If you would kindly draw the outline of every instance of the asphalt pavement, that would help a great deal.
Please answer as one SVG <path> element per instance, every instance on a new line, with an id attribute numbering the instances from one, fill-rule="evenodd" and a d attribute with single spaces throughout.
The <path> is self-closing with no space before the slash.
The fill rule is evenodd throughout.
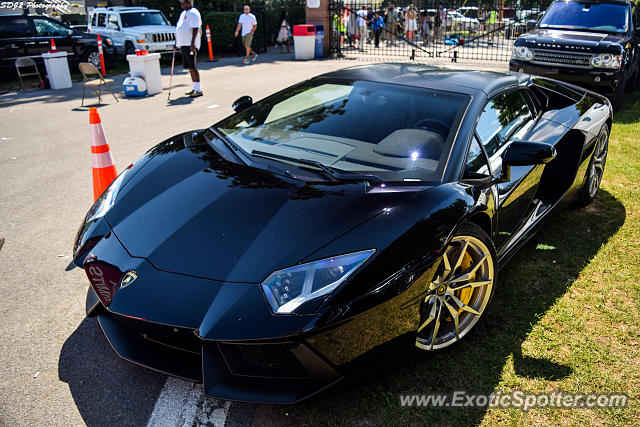
<path id="1" fill-rule="evenodd" d="M 85 318 L 84 306 L 88 281 L 82 269 L 64 270 L 69 263 L 75 234 L 92 201 L 92 186 L 88 107 L 97 100 L 89 93 L 84 107 L 80 106 L 81 85 L 77 83 L 72 89 L 56 91 L 48 90 L 0 94 L 0 425 L 246 425 L 252 423 L 261 406 L 235 403 L 204 397 L 200 386 L 175 379 L 130 364 L 118 358 L 104 337 L 95 318 Z M 363 63 L 343 60 L 291 61 L 291 55 L 260 55 L 256 63 L 245 66 L 238 57 L 200 64 L 203 96 L 194 100 L 183 95 L 191 86 L 188 74 L 180 69 L 173 79 L 172 100 L 167 102 L 170 69 L 163 69 L 163 93 L 139 99 L 122 97 L 121 84 L 125 76 L 115 77 L 114 89 L 119 99 L 118 103 L 109 95 L 104 96 L 104 104 L 98 109 L 117 169 L 122 170 L 155 144 L 180 132 L 205 127 L 232 113 L 231 102 L 243 95 L 250 95 L 256 100 L 289 85 L 321 73 Z"/>

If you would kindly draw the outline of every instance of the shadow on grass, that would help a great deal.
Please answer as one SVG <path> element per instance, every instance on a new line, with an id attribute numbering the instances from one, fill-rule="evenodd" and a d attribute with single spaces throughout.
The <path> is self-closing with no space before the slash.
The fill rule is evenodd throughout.
<path id="1" fill-rule="evenodd" d="M 640 119 L 640 90 L 636 90 L 635 92 L 626 95 L 625 101 L 622 109 L 614 114 L 614 123 L 623 124 L 630 124 L 638 122 Z"/>
<path id="2" fill-rule="evenodd" d="M 260 416 L 268 420 L 285 419 L 293 423 L 329 424 L 336 423 L 360 424 L 417 423 L 456 425 L 475 425 L 480 423 L 487 408 L 401 408 L 399 400 L 400 393 L 452 393 L 459 390 L 475 393 L 489 394 L 497 388 L 504 366 L 511 358 L 515 373 L 520 376 L 552 381 L 566 378 L 572 374 L 572 369 L 549 360 L 535 358 L 522 354 L 521 346 L 536 324 L 555 303 L 564 295 L 605 242 L 623 225 L 626 215 L 625 207 L 608 192 L 600 190 L 594 202 L 585 209 L 570 209 L 551 217 L 542 229 L 501 271 L 495 296 L 474 331 L 457 345 L 442 352 L 431 354 L 414 350 L 413 336 L 402 336 L 359 360 L 357 374 L 351 382 L 340 390 L 329 391 L 327 395 L 289 408 L 263 407 Z"/>

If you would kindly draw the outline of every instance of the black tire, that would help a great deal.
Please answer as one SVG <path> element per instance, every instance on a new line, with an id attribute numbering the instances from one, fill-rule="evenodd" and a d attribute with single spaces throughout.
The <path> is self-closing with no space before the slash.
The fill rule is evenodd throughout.
<path id="1" fill-rule="evenodd" d="M 100 69 L 100 64 L 99 53 L 97 48 L 90 48 L 85 51 L 83 55 L 82 54 L 81 62 L 87 62 L 93 64 L 96 68 Z"/>
<path id="2" fill-rule="evenodd" d="M 125 44 L 125 49 L 124 53 L 126 58 L 126 55 L 135 54 L 135 48 L 132 42 L 128 41 L 126 41 Z"/>
<path id="3" fill-rule="evenodd" d="M 466 223 L 459 228 L 444 252 L 441 260 L 435 271 L 428 269 L 432 277 L 421 277 L 428 286 L 424 299 L 420 304 L 420 321 L 416 335 L 415 347 L 428 351 L 438 351 L 447 349 L 456 344 L 480 321 L 495 292 L 498 276 L 497 254 L 493 242 L 484 230 L 476 224 Z"/>
<path id="4" fill-rule="evenodd" d="M 585 206 L 591 203 L 597 194 L 604 172 L 608 151 L 609 129 L 606 123 L 602 128 L 595 143 L 594 150 L 591 157 L 581 192 L 577 201 L 578 205 Z"/>
<path id="5" fill-rule="evenodd" d="M 626 90 L 627 80 L 623 78 L 619 84 L 616 88 L 612 97 L 610 100 L 614 111 L 619 111 L 623 103 Z"/>

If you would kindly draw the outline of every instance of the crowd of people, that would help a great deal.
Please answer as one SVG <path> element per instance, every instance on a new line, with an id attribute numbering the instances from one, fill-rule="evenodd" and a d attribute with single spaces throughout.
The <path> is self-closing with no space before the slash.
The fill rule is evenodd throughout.
<path id="1" fill-rule="evenodd" d="M 412 4 L 405 8 L 397 8 L 392 4 L 385 8 L 376 11 L 370 6 L 364 4 L 360 6 L 347 5 L 340 7 L 341 11 L 333 15 L 333 29 L 339 36 L 341 46 L 363 49 L 365 44 L 373 43 L 376 48 L 380 47 L 380 41 L 384 40 L 387 45 L 393 45 L 399 37 L 414 43 L 421 43 L 425 45 L 443 40 L 446 32 L 447 20 L 447 9 L 441 6 L 436 9 L 420 10 Z M 490 31 L 489 25 L 495 12 L 487 12 L 487 24 L 484 29 Z"/>

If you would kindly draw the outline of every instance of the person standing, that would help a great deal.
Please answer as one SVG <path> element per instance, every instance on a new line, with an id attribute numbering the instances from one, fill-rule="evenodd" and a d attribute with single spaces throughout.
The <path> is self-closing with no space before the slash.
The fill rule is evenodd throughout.
<path id="1" fill-rule="evenodd" d="M 498 28 L 497 24 L 498 22 L 498 14 L 495 8 L 491 8 L 486 17 L 487 28 L 489 32 L 489 44 L 492 45 L 494 41 L 495 34 Z"/>
<path id="2" fill-rule="evenodd" d="M 433 39 L 434 43 L 438 43 L 440 41 L 441 33 L 441 25 L 442 27 L 444 21 L 443 18 L 443 11 L 441 5 L 439 5 L 434 16 L 433 35 Z"/>
<path id="3" fill-rule="evenodd" d="M 246 55 L 243 60 L 243 64 L 249 64 L 250 61 L 255 61 L 257 58 L 257 54 L 253 51 L 251 46 L 254 34 L 257 27 L 257 20 L 255 16 L 250 13 L 250 7 L 247 5 L 243 5 L 243 13 L 238 20 L 238 24 L 235 33 L 235 37 L 238 37 L 239 33 L 241 34 L 243 46 L 244 46 Z"/>
<path id="4" fill-rule="evenodd" d="M 425 46 L 429 44 L 430 28 L 429 17 L 427 11 L 425 11 L 421 18 L 422 22 L 421 24 L 422 30 L 422 39 L 423 43 Z"/>
<path id="5" fill-rule="evenodd" d="M 371 25 L 373 21 L 374 17 L 373 9 L 370 5 L 367 10 L 367 31 L 368 29 L 367 36 L 367 44 L 370 44 L 371 40 L 371 38 L 372 30 Z"/>
<path id="6" fill-rule="evenodd" d="M 385 25 L 383 18 L 380 16 L 378 11 L 376 11 L 373 19 L 371 25 L 373 32 L 374 32 L 375 48 L 378 48 L 379 46 L 380 35 Z"/>
<path id="7" fill-rule="evenodd" d="M 362 50 L 367 37 L 367 22 L 366 18 L 368 13 L 366 5 L 363 5 L 361 9 L 357 13 L 357 21 L 360 40 L 359 38 L 359 49 Z"/>
<path id="8" fill-rule="evenodd" d="M 413 42 L 414 40 L 415 33 L 418 29 L 417 24 L 417 20 L 416 11 L 412 3 L 407 10 L 405 16 L 405 38 L 408 40 Z"/>
<path id="9" fill-rule="evenodd" d="M 397 33 L 397 13 L 394 9 L 394 5 L 395 4 L 391 3 L 385 12 L 387 22 L 386 23 L 387 30 L 390 34 L 387 43 L 394 43 L 395 37 Z"/>
<path id="10" fill-rule="evenodd" d="M 195 98 L 203 95 L 200 83 L 200 76 L 197 67 L 197 54 L 201 44 L 201 16 L 199 12 L 193 5 L 191 0 L 181 0 L 181 6 L 183 10 L 176 25 L 175 48 L 180 48 L 180 51 L 183 67 L 189 70 L 192 81 L 192 90 L 184 94 Z"/>
<path id="11" fill-rule="evenodd" d="M 278 33 L 276 40 L 280 45 L 280 50 L 281 54 L 284 53 L 283 48 L 285 43 L 287 48 L 287 53 L 290 53 L 290 26 L 288 22 L 286 10 L 282 10 L 279 22 L 280 22 Z"/>
<path id="12" fill-rule="evenodd" d="M 340 50 L 343 45 L 344 41 L 345 29 L 344 20 L 344 16 L 341 12 L 336 12 L 333 18 L 333 22 L 334 30 L 339 36 L 338 55 L 341 55 Z"/>

